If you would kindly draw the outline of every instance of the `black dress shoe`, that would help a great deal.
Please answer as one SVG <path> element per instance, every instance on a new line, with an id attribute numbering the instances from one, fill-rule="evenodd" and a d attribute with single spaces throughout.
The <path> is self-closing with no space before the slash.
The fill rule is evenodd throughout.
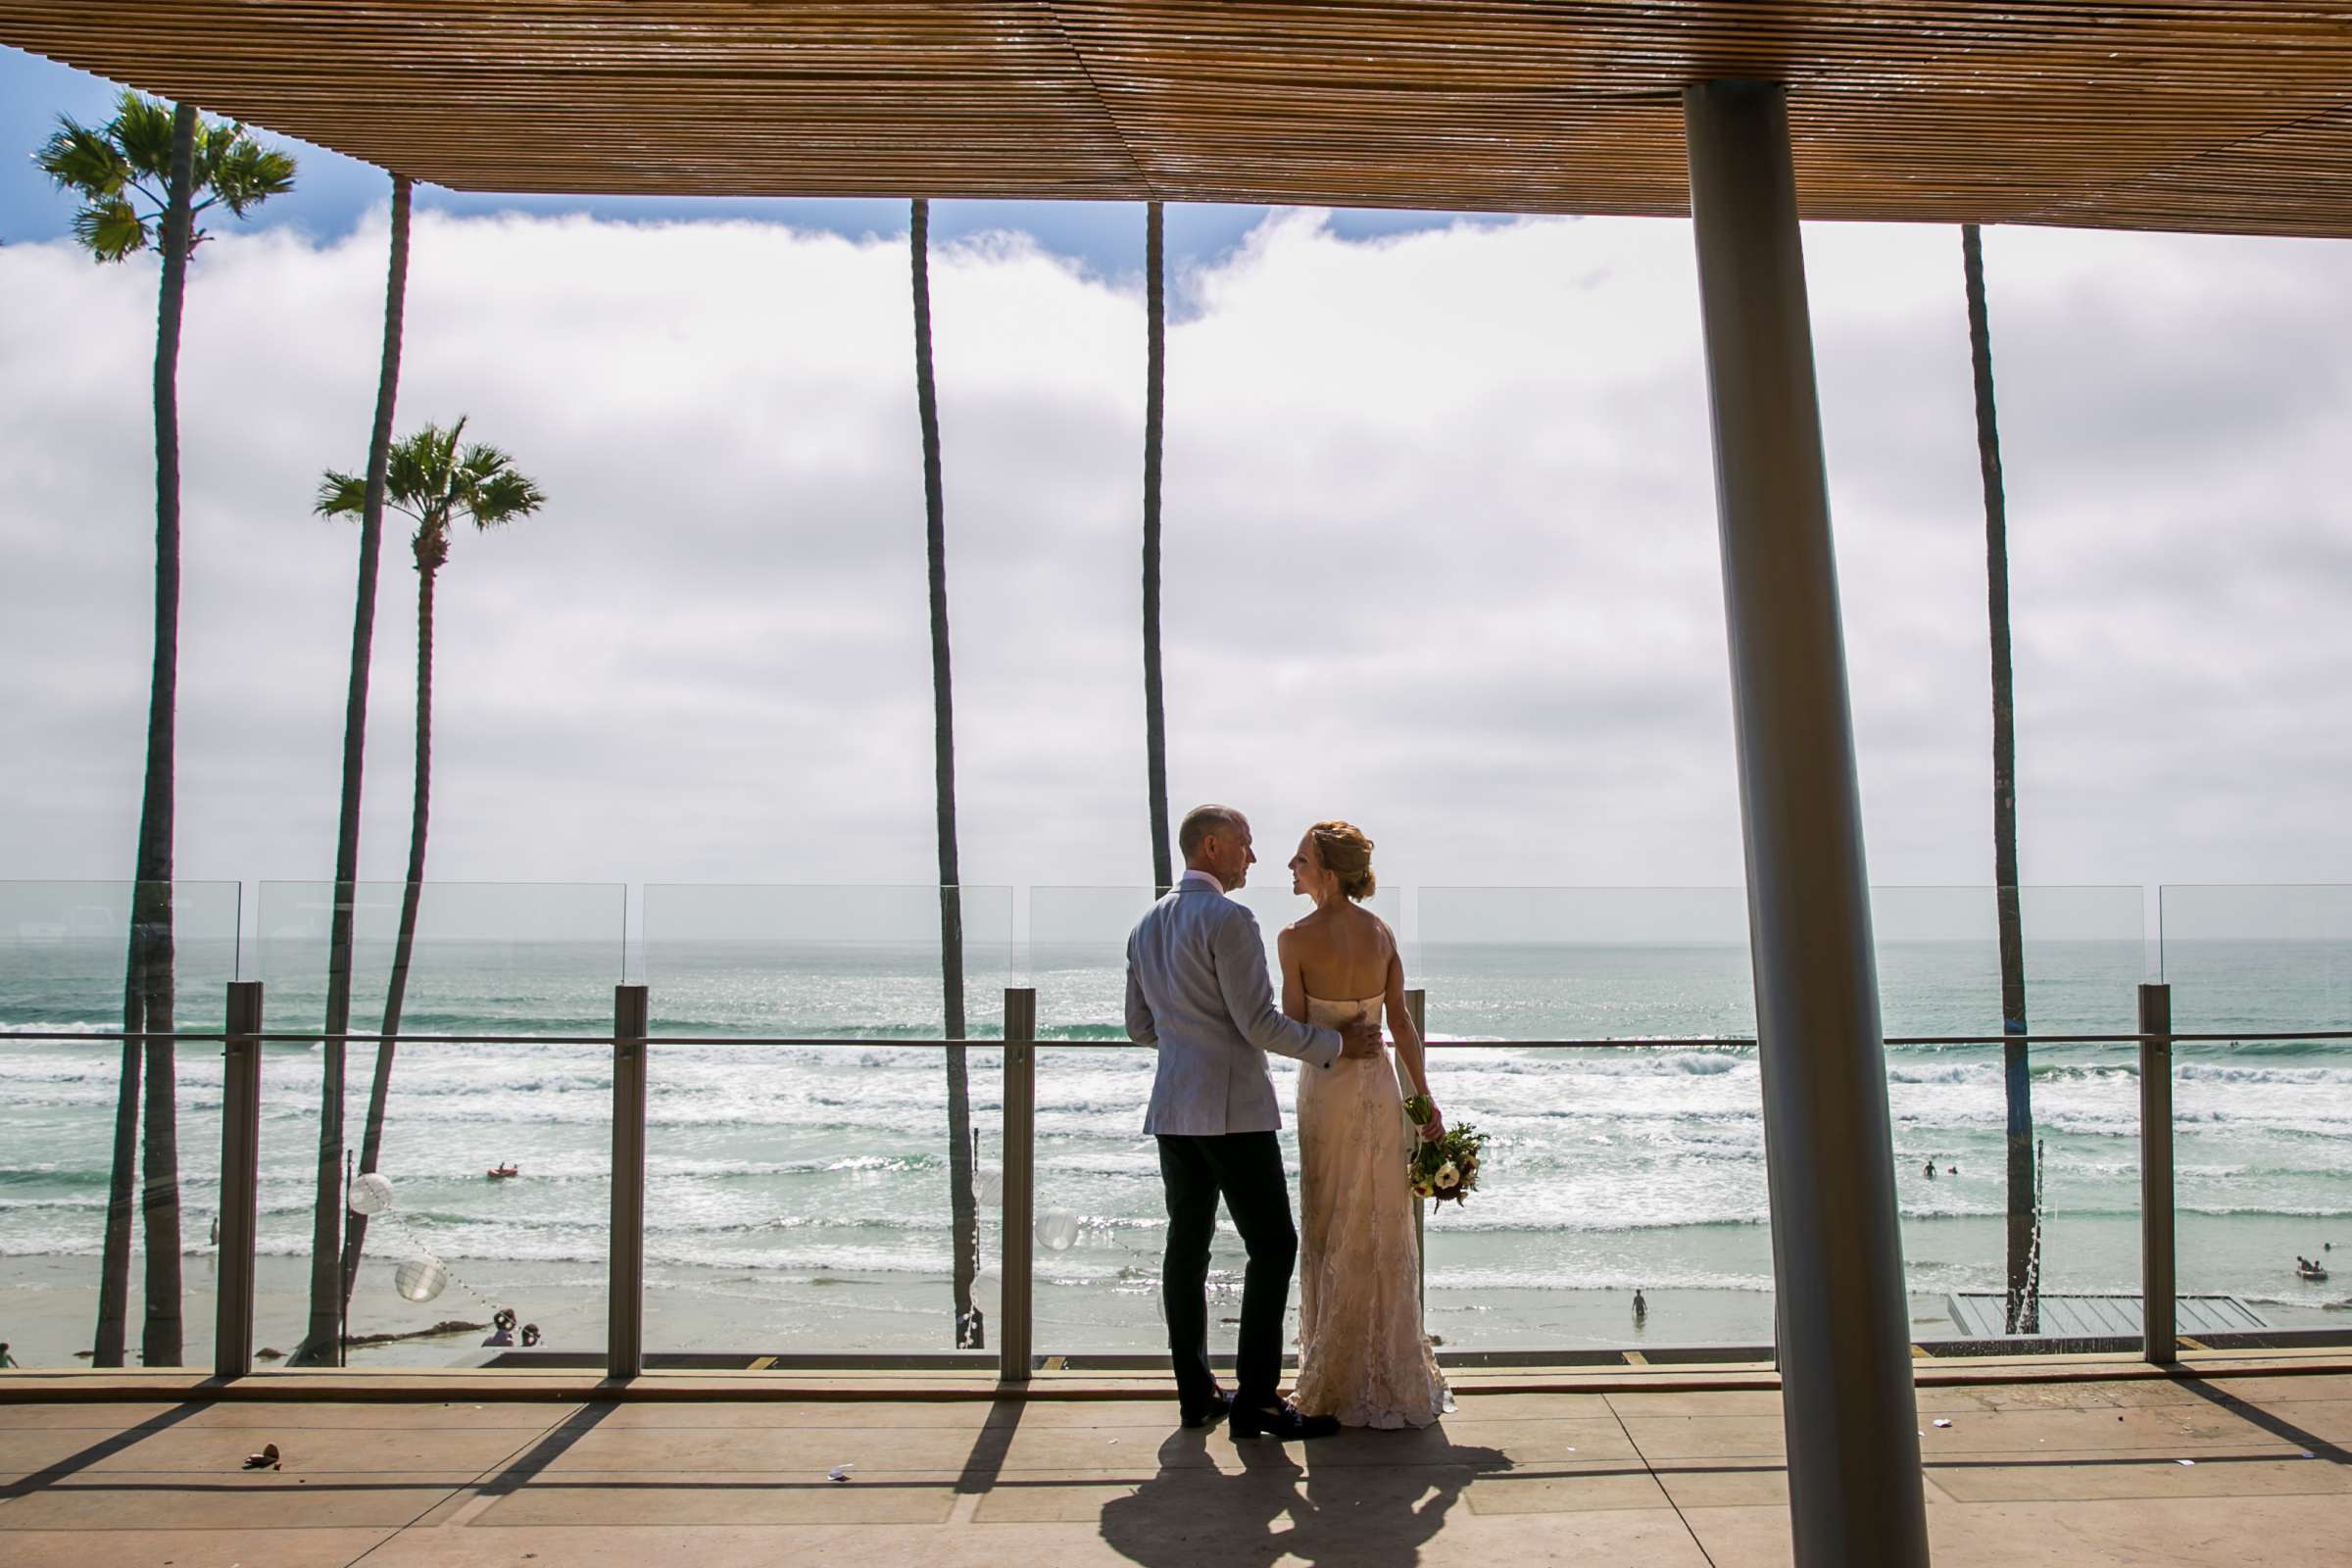
<path id="1" fill-rule="evenodd" d="M 1200 1405 L 1182 1404 L 1182 1424 L 1187 1429 L 1199 1429 L 1205 1428 L 1226 1417 L 1232 1409 L 1232 1396 L 1221 1390 L 1215 1393 L 1211 1401 Z"/>
<path id="2" fill-rule="evenodd" d="M 1237 1403 L 1232 1406 L 1229 1431 L 1235 1439 L 1267 1436 L 1283 1442 L 1314 1440 L 1336 1435 L 1342 1430 L 1336 1417 L 1305 1415 L 1287 1401 L 1278 1401 L 1272 1410 L 1255 1409 Z"/>

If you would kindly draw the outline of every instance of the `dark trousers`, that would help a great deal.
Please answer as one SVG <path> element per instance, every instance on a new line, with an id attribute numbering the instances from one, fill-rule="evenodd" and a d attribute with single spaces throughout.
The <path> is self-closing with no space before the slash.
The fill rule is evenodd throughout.
<path id="1" fill-rule="evenodd" d="M 1278 1396 L 1283 1326 L 1298 1246 L 1277 1135 L 1269 1131 L 1208 1136 L 1161 1136 L 1157 1139 L 1169 1225 L 1163 1267 L 1163 1300 L 1172 1360 L 1181 1399 L 1188 1406 L 1204 1405 L 1216 1389 L 1208 1364 L 1205 1288 L 1218 1200 L 1221 1196 L 1245 1244 L 1248 1255 L 1239 1336 L 1235 1399 L 1246 1406 L 1271 1406 Z"/>

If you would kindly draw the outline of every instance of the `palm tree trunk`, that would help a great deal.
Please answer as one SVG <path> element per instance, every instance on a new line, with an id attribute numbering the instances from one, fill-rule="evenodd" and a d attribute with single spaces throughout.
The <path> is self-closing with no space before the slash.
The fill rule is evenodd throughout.
<path id="1" fill-rule="evenodd" d="M 1147 203 L 1148 367 L 1144 471 L 1143 608 L 1149 801 L 1155 893 L 1163 896 L 1174 883 L 1169 832 L 1161 650 L 1161 490 L 1164 413 L 1165 328 L 1163 220 L 1161 202 Z"/>
<path id="2" fill-rule="evenodd" d="M 2004 495 L 1980 229 L 1965 223 L 1962 238 L 1978 436 L 1985 516 L 1993 731 L 1993 819 L 2003 1027 L 2006 1095 L 2007 1218 L 2005 1324 L 2011 1334 L 2037 1332 L 2034 1234 L 2036 1207 L 2029 1048 L 2023 1037 L 2028 1031 L 2016 830 L 2015 748 Z"/>
<path id="3" fill-rule="evenodd" d="M 933 367 L 928 269 L 928 202 L 917 198 L 911 203 L 910 233 L 917 392 L 925 493 L 935 731 L 935 789 L 946 1039 L 960 1040 L 965 1036 L 963 959 L 955 802 L 954 736 L 939 423 Z M 955 1313 L 957 1348 L 983 1348 L 985 1327 L 972 1299 L 978 1260 L 977 1213 L 966 1059 L 960 1048 L 946 1051 Z"/>
<path id="4" fill-rule="evenodd" d="M 379 379 L 362 516 L 361 560 L 346 714 L 336 877 L 336 894 L 327 1003 L 327 1032 L 338 1035 L 348 1029 L 365 735 L 384 501 L 403 338 L 413 181 L 404 175 L 394 175 L 390 220 L 390 250 Z M 359 1166 L 364 1174 L 377 1168 L 393 1054 L 391 1042 L 378 1045 Z M 367 1234 L 367 1216 L 347 1215 L 341 1266 L 341 1311 L 346 1318 Z"/>
<path id="5" fill-rule="evenodd" d="M 192 228 L 196 109 L 176 104 L 162 241 L 163 259 L 154 388 L 157 481 L 157 565 L 148 746 L 133 901 L 133 952 L 144 1040 L 145 1115 L 141 1202 L 145 1235 L 145 1316 L 141 1358 L 150 1366 L 176 1366 L 182 1357 L 180 1223 L 176 1133 L 172 901 L 173 777 L 179 581 L 179 448 L 176 404 L 176 373 Z"/>
<path id="6" fill-rule="evenodd" d="M 138 1033 L 145 1008 L 141 970 L 145 942 L 138 928 L 135 890 L 125 979 L 124 1031 L 120 1067 L 108 1204 L 102 1248 L 98 1316 L 93 1339 L 93 1366 L 119 1368 L 124 1364 L 127 1293 L 136 1169 L 138 1115 L 143 1056 Z"/>

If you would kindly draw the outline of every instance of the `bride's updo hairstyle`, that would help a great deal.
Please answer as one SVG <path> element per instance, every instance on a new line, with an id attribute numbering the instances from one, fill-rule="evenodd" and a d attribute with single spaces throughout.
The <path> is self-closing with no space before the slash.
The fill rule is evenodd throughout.
<path id="1" fill-rule="evenodd" d="M 1352 901 L 1360 901 L 1371 896 L 1376 890 L 1376 878 L 1371 866 L 1371 853 L 1375 845 L 1358 827 L 1345 821 L 1331 820 L 1316 823 L 1310 831 L 1324 867 L 1338 876 L 1341 893 Z"/>

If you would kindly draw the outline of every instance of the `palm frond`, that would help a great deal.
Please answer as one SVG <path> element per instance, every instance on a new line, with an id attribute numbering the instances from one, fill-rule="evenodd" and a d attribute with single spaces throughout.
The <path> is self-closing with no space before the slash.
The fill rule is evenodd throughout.
<path id="1" fill-rule="evenodd" d="M 129 181 L 132 172 L 121 152 L 103 130 L 82 125 L 70 116 L 60 115 L 59 127 L 41 145 L 34 155 L 36 163 L 60 191 L 70 191 L 87 200 L 119 194 Z"/>
<path id="2" fill-rule="evenodd" d="M 386 487 L 387 496 L 396 499 L 405 511 L 417 515 L 427 507 L 436 488 L 430 476 L 428 431 L 396 443 L 389 453 Z"/>
<path id="3" fill-rule="evenodd" d="M 479 487 L 513 465 L 511 456 L 497 447 L 484 443 L 475 443 L 466 447 L 457 461 L 454 471 L 462 488 L 469 491 Z"/>
<path id="4" fill-rule="evenodd" d="M 150 245 L 152 237 L 149 226 L 127 199 L 118 194 L 92 199 L 76 212 L 71 223 L 76 238 L 98 263 L 114 263 Z"/>
<path id="5" fill-rule="evenodd" d="M 239 125 L 214 125 L 208 138 L 200 187 L 212 190 L 217 200 L 240 218 L 260 203 L 294 188 L 295 161 L 283 152 L 265 148 Z"/>
<path id="6" fill-rule="evenodd" d="M 324 516 L 355 516 L 361 514 L 365 509 L 366 486 L 365 477 L 328 470 L 322 476 L 316 496 L 315 514 Z"/>
<path id="7" fill-rule="evenodd" d="M 163 185 L 168 183 L 171 164 L 174 107 L 126 89 L 118 102 L 116 116 L 107 128 L 108 135 L 134 173 Z"/>
<path id="8" fill-rule="evenodd" d="M 477 529 L 485 530 L 535 513 L 545 504 L 546 496 L 532 480 L 511 467 L 502 467 L 479 482 L 475 488 L 468 508 Z"/>
<path id="9" fill-rule="evenodd" d="M 420 564 L 436 567 L 446 559 L 449 527 L 462 514 L 483 530 L 539 511 L 547 499 L 536 483 L 514 469 L 509 455 L 488 443 L 461 444 L 469 417 L 462 416 L 448 427 L 427 423 L 394 445 L 389 456 L 387 495 L 397 507 L 419 521 L 413 543 Z"/>

